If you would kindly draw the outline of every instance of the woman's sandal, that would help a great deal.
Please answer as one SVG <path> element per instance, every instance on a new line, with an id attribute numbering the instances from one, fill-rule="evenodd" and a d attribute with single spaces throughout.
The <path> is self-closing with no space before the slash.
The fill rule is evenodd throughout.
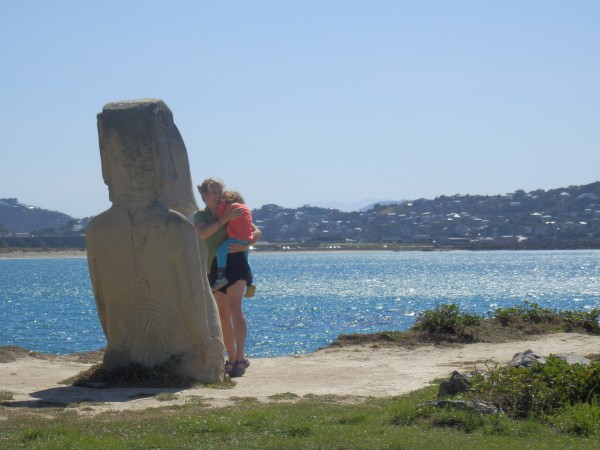
<path id="1" fill-rule="evenodd" d="M 250 364 L 250 360 L 245 359 L 244 360 L 235 362 L 234 367 L 230 375 L 232 377 L 239 377 L 243 376 L 247 368 Z"/>
<path id="2" fill-rule="evenodd" d="M 224 371 L 227 375 L 232 376 L 233 371 L 235 367 L 235 362 L 233 363 L 229 361 L 226 361 L 224 365 Z"/>

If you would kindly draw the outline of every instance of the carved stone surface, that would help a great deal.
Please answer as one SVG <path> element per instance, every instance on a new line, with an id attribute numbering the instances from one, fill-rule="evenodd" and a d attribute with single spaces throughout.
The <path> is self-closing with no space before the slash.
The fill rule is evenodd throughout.
<path id="1" fill-rule="evenodd" d="M 148 367 L 165 362 L 172 354 L 181 358 L 175 372 L 179 375 L 210 383 L 222 380 L 224 359 L 221 329 L 216 305 L 207 280 L 205 246 L 197 238 L 193 225 L 186 217 L 196 208 L 185 145 L 174 123 L 171 111 L 160 99 L 108 103 L 97 117 L 103 178 L 108 187 L 112 207 L 92 219 L 87 228 L 87 248 L 89 269 L 100 321 L 107 339 L 104 367 L 110 369 L 136 362 Z"/>

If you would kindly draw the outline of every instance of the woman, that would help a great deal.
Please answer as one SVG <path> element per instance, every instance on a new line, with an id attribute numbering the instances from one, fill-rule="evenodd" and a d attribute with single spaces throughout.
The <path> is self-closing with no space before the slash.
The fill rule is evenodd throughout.
<path id="1" fill-rule="evenodd" d="M 238 377 L 243 375 L 250 362 L 245 358 L 244 351 L 247 332 L 247 324 L 242 309 L 242 302 L 246 286 L 251 284 L 252 277 L 246 254 L 248 246 L 241 244 L 232 244 L 229 248 L 229 253 L 227 260 L 226 278 L 230 282 L 222 288 L 213 293 L 218 307 L 223 335 L 224 343 L 228 358 L 225 364 L 225 371 L 232 377 Z M 218 219 L 218 210 L 224 185 L 221 181 L 215 178 L 209 178 L 197 186 L 206 207 L 194 214 L 194 222 L 197 233 L 207 246 L 208 253 L 209 283 L 213 286 L 217 275 L 216 252 L 218 248 L 227 238 L 225 226 L 228 222 L 240 216 L 243 212 L 241 208 L 234 208 Z M 260 239 L 261 231 L 253 224 L 253 230 L 251 244 Z"/>

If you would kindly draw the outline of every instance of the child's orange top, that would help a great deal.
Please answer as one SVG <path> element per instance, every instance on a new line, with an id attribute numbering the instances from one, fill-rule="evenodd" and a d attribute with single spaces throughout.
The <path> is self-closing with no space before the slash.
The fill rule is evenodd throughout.
<path id="1" fill-rule="evenodd" d="M 226 228 L 228 237 L 250 242 L 252 241 L 253 230 L 252 223 L 252 218 L 250 210 L 245 204 L 239 203 L 228 204 L 222 203 L 219 205 L 218 216 L 220 219 L 224 214 L 234 208 L 240 208 L 243 210 L 243 214 L 239 217 L 226 223 Z"/>

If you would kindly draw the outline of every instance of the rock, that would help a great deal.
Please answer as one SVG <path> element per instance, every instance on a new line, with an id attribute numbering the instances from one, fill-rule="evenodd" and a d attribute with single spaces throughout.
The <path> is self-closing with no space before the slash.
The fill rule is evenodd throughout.
<path id="1" fill-rule="evenodd" d="M 437 408 L 445 408 L 463 410 L 470 410 L 477 413 L 484 414 L 497 414 L 502 411 L 492 405 L 480 401 L 475 399 L 470 401 L 460 400 L 432 400 L 418 405 L 419 407 L 424 406 L 431 406 Z"/>
<path id="2" fill-rule="evenodd" d="M 475 372 L 470 372 L 466 374 L 462 374 L 456 371 L 453 371 L 449 380 L 445 381 L 440 384 L 438 393 L 437 397 L 440 398 L 455 395 L 459 393 L 467 391 L 471 386 L 471 379 Z"/>
<path id="3" fill-rule="evenodd" d="M 600 361 L 600 353 L 592 353 L 587 355 L 586 354 L 585 358 L 593 362 L 598 361 Z"/>
<path id="4" fill-rule="evenodd" d="M 569 364 L 571 365 L 575 364 L 590 365 L 592 361 L 591 360 L 581 356 L 574 353 L 562 353 L 552 355 L 563 360 Z"/>
<path id="5" fill-rule="evenodd" d="M 532 367 L 536 361 L 541 364 L 545 364 L 547 360 L 545 357 L 538 355 L 530 349 L 524 352 L 515 354 L 512 360 L 508 364 L 509 367 Z M 552 355 L 563 360 L 570 364 L 578 364 L 589 365 L 592 361 L 574 353 L 561 353 Z"/>
<path id="6" fill-rule="evenodd" d="M 531 367 L 537 362 L 544 364 L 546 363 L 546 358 L 535 353 L 530 349 L 523 352 L 515 354 L 512 359 L 508 364 L 509 367 Z"/>

